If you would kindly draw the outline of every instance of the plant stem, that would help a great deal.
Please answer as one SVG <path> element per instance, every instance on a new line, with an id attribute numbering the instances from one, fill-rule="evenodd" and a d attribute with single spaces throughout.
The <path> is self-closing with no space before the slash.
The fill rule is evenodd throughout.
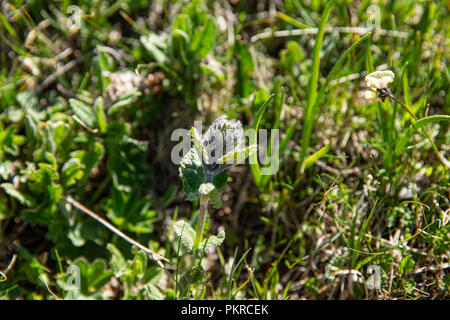
<path id="1" fill-rule="evenodd" d="M 206 219 L 208 204 L 209 199 L 208 198 L 200 197 L 200 208 L 197 227 L 196 235 L 194 243 L 194 250 L 196 250 L 199 246 L 202 240 L 202 237 Z"/>
<path id="2" fill-rule="evenodd" d="M 439 151 L 432 138 L 429 134 L 425 128 L 421 128 L 422 131 L 426 136 L 430 142 L 432 146 L 433 151 L 435 152 L 438 157 L 440 161 L 444 166 L 445 167 L 449 169 L 450 165 L 449 161 L 445 159 Z M 412 111 L 401 101 L 397 98 L 391 93 L 387 91 L 386 95 L 393 100 L 403 107 L 411 116 L 413 118 L 414 122 L 418 120 L 418 119 Z"/>

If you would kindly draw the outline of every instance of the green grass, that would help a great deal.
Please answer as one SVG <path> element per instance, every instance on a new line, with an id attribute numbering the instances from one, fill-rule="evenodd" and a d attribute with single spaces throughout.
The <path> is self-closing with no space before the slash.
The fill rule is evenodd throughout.
<path id="1" fill-rule="evenodd" d="M 273 2 L 183 1 L 79 1 L 29 2 L 18 0 L 2 3 L 0 20 L 0 299 L 449 299 L 450 178 L 444 161 L 450 157 L 449 31 L 449 7 L 446 1 L 378 1 L 380 30 L 357 30 L 368 26 L 370 2 L 285 1 L 273 6 Z M 189 129 L 197 119 L 206 126 L 223 113 L 242 122 L 246 129 L 280 129 L 279 170 L 275 175 L 262 175 L 263 164 L 241 165 L 229 169 L 228 181 L 220 181 L 220 209 L 209 206 L 199 250 L 191 248 L 199 217 L 200 200 L 187 201 L 179 174 L 179 166 L 171 162 L 172 132 L 179 128 Z M 379 69 L 390 69 L 396 74 L 390 90 L 394 97 L 372 102 L 363 98 L 365 75 Z M 70 15 L 77 11 L 73 4 L 81 10 L 79 25 L 72 25 Z M 80 270 L 80 290 L 71 290 L 76 270 Z M 370 288 L 376 274 L 380 288 Z M 120 232 L 140 243 L 132 245 Z M 277 147 L 271 140 L 268 155 Z"/>

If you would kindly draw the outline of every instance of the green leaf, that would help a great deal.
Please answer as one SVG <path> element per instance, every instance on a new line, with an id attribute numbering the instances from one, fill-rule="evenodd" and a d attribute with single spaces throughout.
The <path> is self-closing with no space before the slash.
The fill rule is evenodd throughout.
<path id="1" fill-rule="evenodd" d="M 4 152 L 9 154 L 13 156 L 17 156 L 19 152 L 19 146 L 23 144 L 26 140 L 24 137 L 20 136 L 14 134 L 16 130 L 16 126 L 15 125 L 11 125 L 6 128 L 3 130 L 0 122 L 0 155 Z"/>
<path id="2" fill-rule="evenodd" d="M 177 193 L 178 193 L 178 187 L 174 185 L 172 185 L 168 190 L 162 199 L 159 200 L 157 204 L 158 209 L 160 209 L 168 207 L 172 202 L 175 198 Z"/>
<path id="3" fill-rule="evenodd" d="M 18 254 L 19 260 L 22 263 L 27 267 L 25 274 L 24 272 L 25 279 L 34 284 L 42 285 L 40 280 L 42 275 L 51 271 L 47 267 L 42 264 L 37 258 L 24 247 L 23 247 L 15 241 L 14 246 L 15 252 Z"/>
<path id="4" fill-rule="evenodd" d="M 85 150 L 78 150 L 71 153 L 72 158 L 79 159 L 82 165 L 84 170 L 81 171 L 83 177 L 79 178 L 77 177 L 82 183 L 86 182 L 90 175 L 92 170 L 99 162 L 102 158 L 105 152 L 103 145 L 99 142 L 95 142 L 89 149 Z"/>
<path id="5" fill-rule="evenodd" d="M 272 129 L 278 129 L 281 119 L 281 114 L 284 102 L 284 90 L 281 83 L 281 80 L 278 78 L 274 85 L 274 114 L 275 120 Z M 268 145 L 266 155 L 263 163 L 268 163 L 268 159 L 269 155 L 272 155 L 272 149 L 274 145 L 275 141 L 275 137 L 276 136 L 272 135 Z M 264 188 L 271 179 L 272 175 L 263 175 L 261 178 L 260 185 Z M 279 152 L 278 157 L 273 157 L 272 159 L 275 163 L 275 167 L 278 167 L 281 155 Z"/>
<path id="6" fill-rule="evenodd" d="M 182 277 L 179 282 L 179 286 L 177 287 L 182 288 L 183 292 L 187 291 L 189 286 L 192 284 L 200 283 L 204 278 L 204 272 L 201 266 L 202 265 L 195 265 L 184 274 L 186 275 Z"/>
<path id="7" fill-rule="evenodd" d="M 147 49 L 152 57 L 157 63 L 162 65 L 166 65 L 168 60 L 167 56 L 165 52 L 167 48 L 166 41 L 166 39 L 157 35 L 153 34 L 151 34 L 147 36 L 142 35 L 140 38 L 141 43 L 144 45 L 145 49 Z"/>
<path id="8" fill-rule="evenodd" d="M 220 83 L 224 81 L 225 80 L 225 76 L 223 71 L 220 69 L 220 65 L 214 65 L 202 63 L 200 63 L 200 68 L 204 74 L 208 75 L 207 76 L 211 75 L 215 77 L 218 81 Z"/>
<path id="9" fill-rule="evenodd" d="M 0 177 L 4 180 L 9 180 L 11 176 L 12 177 L 14 173 L 14 169 L 12 165 L 11 161 L 1 161 L 0 164 Z"/>
<path id="10" fill-rule="evenodd" d="M 412 256 L 408 255 L 404 257 L 400 263 L 398 268 L 398 272 L 403 275 L 404 275 L 408 272 L 412 271 L 414 267 L 414 260 L 410 257 Z"/>
<path id="11" fill-rule="evenodd" d="M 199 190 L 200 186 L 205 182 L 206 176 L 204 172 L 202 164 L 195 150 L 195 148 L 191 148 L 189 152 L 184 156 L 180 164 L 179 172 L 182 182 L 183 186 L 183 190 L 187 196 L 187 200 L 192 201 L 196 199 L 200 196 Z"/>
<path id="12" fill-rule="evenodd" d="M 20 43 L 21 41 L 17 34 L 15 30 L 9 22 L 7 18 L 6 19 L 2 13 L 0 13 L 0 21 L 5 28 L 8 32 L 14 39 L 17 43 Z"/>
<path id="13" fill-rule="evenodd" d="M 89 106 L 83 102 L 79 100 L 72 98 L 70 100 L 69 98 L 69 103 L 75 115 L 86 125 L 90 128 L 94 128 L 95 126 L 96 121 L 96 117 L 91 106 Z"/>
<path id="14" fill-rule="evenodd" d="M 199 59 L 205 58 L 212 48 L 214 43 L 216 32 L 216 28 L 213 19 L 209 18 L 206 23 L 202 31 L 194 33 L 191 47 L 191 51 L 192 51 L 197 55 Z"/>
<path id="15" fill-rule="evenodd" d="M 218 190 L 227 185 L 226 184 L 228 179 L 228 171 L 226 170 L 224 170 L 215 175 L 212 182 L 216 188 Z"/>
<path id="16" fill-rule="evenodd" d="M 177 29 L 172 32 L 172 39 L 171 48 L 172 60 L 176 61 L 178 59 L 182 61 L 185 65 L 189 65 L 189 62 L 187 58 L 187 51 L 188 45 L 190 41 L 189 35 L 185 32 L 179 29 Z"/>
<path id="17" fill-rule="evenodd" d="M 181 240 L 180 239 L 181 246 L 187 251 L 185 252 L 191 253 L 193 249 L 194 242 L 195 236 L 195 232 L 194 230 L 189 223 L 183 220 L 180 220 L 174 223 L 174 230 L 177 235 Z"/>
<path id="18" fill-rule="evenodd" d="M 76 223 L 72 228 L 71 226 L 67 232 L 67 237 L 71 240 L 72 244 L 76 247 L 81 247 L 85 245 L 86 241 L 82 234 L 82 226 L 84 226 L 80 223 Z"/>
<path id="19" fill-rule="evenodd" d="M 208 155 L 202 142 L 202 136 L 193 126 L 189 132 L 194 147 L 197 152 L 201 153 L 203 160 L 203 162 L 208 162 Z"/>
<path id="20" fill-rule="evenodd" d="M 234 281 L 233 282 L 234 279 L 239 277 L 240 270 L 241 264 L 245 261 L 246 257 L 251 250 L 251 248 L 250 248 L 243 254 L 241 258 L 237 262 L 237 254 L 238 250 L 236 247 L 235 251 L 231 268 L 231 273 L 230 271 L 228 282 L 227 299 L 231 301 L 232 295 L 232 285 Z"/>
<path id="21" fill-rule="evenodd" d="M 304 165 L 305 169 L 309 168 L 310 167 L 318 160 L 324 156 L 329 150 L 331 146 L 331 140 L 330 143 L 320 149 L 312 155 L 308 157 L 305 161 Z"/>
<path id="22" fill-rule="evenodd" d="M 71 186 L 75 184 L 77 180 L 81 179 L 83 175 L 83 166 L 79 158 L 72 158 L 63 165 L 61 172 L 61 182 L 63 186 L 67 187 Z"/>
<path id="23" fill-rule="evenodd" d="M 90 264 L 83 256 L 70 264 L 79 267 L 80 283 L 81 287 L 79 291 L 83 295 L 90 298 L 95 299 L 101 299 L 104 297 L 98 292 L 102 292 L 102 289 L 109 280 L 113 276 L 113 272 L 110 270 L 108 270 L 106 263 L 102 260 L 98 259 Z M 59 276 L 57 281 L 59 286 L 64 290 L 68 290 L 67 286 L 68 284 L 68 279 L 72 274 L 64 273 Z M 70 290 L 71 292 L 75 290 Z"/>
<path id="24" fill-rule="evenodd" d="M 111 69 L 111 64 L 110 59 L 107 53 L 103 50 L 101 46 L 97 45 L 96 48 L 97 54 L 93 60 L 94 60 L 94 73 L 98 80 L 97 84 L 99 92 L 103 93 L 104 91 L 107 87 L 110 82 L 109 78 L 105 76 L 104 77 L 105 71 L 110 71 Z"/>
<path id="25" fill-rule="evenodd" d="M 177 15 L 173 23 L 172 27 L 172 31 L 180 30 L 188 34 L 190 29 L 190 20 L 188 15 L 183 13 L 182 13 L 178 15 Z"/>
<path id="26" fill-rule="evenodd" d="M 252 123 L 252 128 L 254 131 L 250 137 L 250 145 L 257 145 L 257 136 L 260 122 L 264 113 L 267 108 L 269 103 L 275 95 L 273 93 L 263 104 L 258 111 Z M 249 157 L 250 164 L 249 165 L 255 181 L 256 185 L 260 187 L 261 176 L 261 172 L 257 157 L 258 152 L 252 152 Z"/>
<path id="27" fill-rule="evenodd" d="M 36 200 L 31 196 L 26 194 L 22 194 L 20 191 L 16 190 L 13 184 L 11 183 L 2 183 L 0 186 L 8 195 L 14 198 L 20 202 L 20 203 L 29 207 L 31 207 L 35 205 L 36 204 Z"/>
<path id="28" fill-rule="evenodd" d="M 315 43 L 313 51 L 313 62 L 312 71 L 309 82 L 307 100 L 307 105 L 309 109 L 314 105 L 317 95 L 317 89 L 319 77 L 320 69 L 320 55 L 324 34 L 326 24 L 331 11 L 333 7 L 333 2 L 328 2 L 325 8 L 321 18 L 319 26 L 319 30 L 315 39 Z"/>
<path id="29" fill-rule="evenodd" d="M 143 279 L 147 270 L 148 269 L 152 269 L 154 268 L 147 268 L 147 254 L 142 250 L 138 250 L 134 247 L 133 246 L 132 253 L 134 253 L 134 257 L 133 261 L 128 260 L 127 264 L 129 265 L 129 269 L 133 276 L 137 279 Z M 157 268 L 156 266 L 153 267 Z M 156 269 L 159 270 L 161 269 Z"/>
<path id="30" fill-rule="evenodd" d="M 34 110 L 30 108 L 29 107 L 26 111 L 25 121 L 26 127 L 26 135 L 28 140 L 34 143 L 41 140 L 42 138 L 42 134 L 40 126 L 40 121 L 41 115 L 37 112 Z"/>
<path id="31" fill-rule="evenodd" d="M 158 288 L 153 284 L 147 284 L 145 287 L 146 292 L 149 300 L 162 300 L 165 298 L 164 296 Z"/>
<path id="32" fill-rule="evenodd" d="M 30 181 L 29 185 L 28 185 L 31 191 L 37 194 L 41 194 L 43 191 L 53 187 L 55 183 L 54 181 L 59 177 L 58 173 L 56 169 L 53 165 L 46 163 L 40 162 L 38 171 L 34 166 L 29 166 L 24 173 L 29 176 L 28 177 Z"/>
<path id="33" fill-rule="evenodd" d="M 216 236 L 210 236 L 202 241 L 200 246 L 198 247 L 201 249 L 205 251 L 206 251 L 211 247 L 217 247 L 221 245 L 225 239 L 225 233 L 226 232 L 222 231 Z"/>
<path id="34" fill-rule="evenodd" d="M 105 208 L 108 212 L 108 216 L 115 225 L 122 229 L 125 229 L 137 233 L 151 233 L 153 230 L 153 223 L 158 220 L 158 216 L 154 210 L 148 210 L 152 204 L 151 197 L 147 196 L 139 200 L 140 192 L 136 190 L 132 191 L 131 194 L 126 193 L 115 188 L 112 188 L 112 194 L 111 198 L 107 200 Z"/>
<path id="35" fill-rule="evenodd" d="M 107 269 L 106 264 L 103 260 L 96 260 L 90 266 L 87 271 L 87 275 L 88 283 L 89 287 L 91 290 L 95 288 L 97 290 L 105 285 L 109 280 L 112 274 L 112 272 Z"/>
<path id="36" fill-rule="evenodd" d="M 312 27 L 299 21 L 285 14 L 280 12 L 276 12 L 277 17 L 285 22 L 290 24 L 295 27 L 301 29 L 305 28 L 309 28 Z"/>
<path id="37" fill-rule="evenodd" d="M 111 106 L 109 107 L 108 111 L 108 115 L 112 115 L 127 106 L 135 102 L 142 94 L 139 90 L 136 89 L 133 91 L 125 94 L 120 97 L 117 102 L 116 102 Z"/>
<path id="38" fill-rule="evenodd" d="M 129 268 L 128 264 L 121 252 L 112 243 L 108 243 L 107 245 L 107 249 L 111 254 L 111 258 L 109 264 L 116 277 L 120 277 L 128 272 L 128 268 Z"/>
<path id="39" fill-rule="evenodd" d="M 290 74 L 291 77 L 295 77 L 298 76 L 299 70 L 298 68 L 295 68 L 298 63 L 304 60 L 306 56 L 302 47 L 295 41 L 288 41 L 286 45 L 286 49 L 281 50 L 280 55 L 280 68 L 282 73 L 286 74 Z"/>
<path id="40" fill-rule="evenodd" d="M 332 80 L 340 69 L 346 57 L 358 46 L 363 42 L 370 38 L 371 34 L 369 33 L 362 37 L 351 45 L 340 57 L 327 76 L 325 82 L 322 86 L 318 93 L 313 106 L 311 108 L 307 107 L 307 112 L 305 116 L 304 123 L 302 139 L 302 147 L 301 152 L 305 152 L 304 153 L 303 157 L 306 157 L 306 152 L 309 147 L 309 143 L 314 119 L 318 111 L 319 105 L 331 80 Z M 280 157 L 283 155 L 286 147 L 291 138 L 295 128 L 297 126 L 299 119 L 298 119 L 293 126 L 289 128 L 288 132 L 285 139 L 281 142 L 280 147 Z"/>
<path id="41" fill-rule="evenodd" d="M 300 167 L 303 166 L 304 159 L 306 158 L 307 150 L 309 146 L 310 138 L 313 123 L 314 111 L 314 104 L 316 103 L 317 95 L 317 91 L 320 69 L 320 56 L 326 23 L 333 6 L 333 2 L 329 1 L 327 4 L 322 15 L 319 26 L 319 29 L 315 39 L 315 43 L 313 53 L 313 63 L 308 87 L 306 109 L 303 128 L 302 139 L 302 144 L 300 158 Z"/>
<path id="42" fill-rule="evenodd" d="M 191 283 L 198 283 L 202 281 L 204 277 L 204 271 L 201 266 L 197 265 L 196 265 L 187 272 L 187 274 L 186 274 L 189 279 Z"/>
<path id="43" fill-rule="evenodd" d="M 147 267 L 145 270 L 143 278 L 144 283 L 151 284 L 157 284 L 161 278 L 163 274 L 163 270 L 158 266 L 152 265 L 154 266 Z M 147 255 L 144 256 L 147 257 Z"/>
<path id="44" fill-rule="evenodd" d="M 107 130 L 107 122 L 104 110 L 104 101 L 102 97 L 99 97 L 95 100 L 94 104 L 94 108 L 97 118 L 97 123 L 101 133 L 105 133 Z"/>
<path id="45" fill-rule="evenodd" d="M 256 154 L 257 150 L 257 145 L 255 144 L 242 148 L 233 150 L 223 156 L 217 160 L 217 163 L 225 164 L 228 163 L 240 164 L 241 163 L 248 157 L 253 154 Z"/>
<path id="46" fill-rule="evenodd" d="M 254 88 L 252 81 L 252 76 L 255 68 L 251 54 L 248 47 L 245 43 L 241 43 L 236 39 L 234 49 L 234 53 L 235 61 L 237 69 L 236 74 L 236 90 L 237 94 L 241 97 L 246 98 L 253 92 Z"/>
<path id="47" fill-rule="evenodd" d="M 18 93 L 16 97 L 17 102 L 25 109 L 27 109 L 27 111 L 32 110 L 37 105 L 39 101 L 35 93 L 34 94 L 32 90 L 25 90 L 25 91 Z"/>
<path id="48" fill-rule="evenodd" d="M 222 203 L 221 200 L 220 195 L 217 188 L 216 190 L 215 186 L 209 193 L 209 201 L 214 208 L 218 209 L 222 207 Z"/>
<path id="49" fill-rule="evenodd" d="M 281 79 L 278 78 L 275 83 L 274 86 L 274 116 L 275 120 L 274 124 L 272 128 L 274 129 L 278 129 L 281 119 L 281 114 L 284 102 L 284 88 L 282 87 L 282 83 Z"/>
<path id="50" fill-rule="evenodd" d="M 70 131 L 69 130 L 69 126 L 67 123 L 60 121 L 56 121 L 58 122 L 53 122 L 48 125 L 52 130 L 52 135 L 54 142 L 54 144 L 56 148 L 61 145 L 61 144 L 65 139 L 68 135 Z"/>
<path id="51" fill-rule="evenodd" d="M 428 124 L 433 123 L 437 123 L 443 121 L 449 122 L 450 120 L 450 116 L 446 115 L 435 115 L 437 116 L 433 116 L 425 117 L 417 121 L 408 127 L 408 128 L 399 139 L 397 144 L 395 148 L 395 155 L 398 156 L 402 154 L 409 140 L 414 133 L 420 128 Z"/>
<path id="52" fill-rule="evenodd" d="M 409 87 L 407 70 L 406 67 L 402 75 L 402 81 L 404 97 L 404 102 L 406 106 L 410 109 L 412 109 L 412 105 L 410 87 Z"/>

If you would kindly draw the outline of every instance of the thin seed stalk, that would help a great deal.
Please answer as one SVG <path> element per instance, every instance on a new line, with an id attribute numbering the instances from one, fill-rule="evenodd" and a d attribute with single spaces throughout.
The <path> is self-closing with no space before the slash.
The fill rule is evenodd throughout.
<path id="1" fill-rule="evenodd" d="M 202 237 L 206 219 L 209 199 L 204 197 L 200 197 L 200 208 L 197 227 L 196 235 L 194 243 L 194 250 L 196 250 L 199 246 L 202 240 Z"/>

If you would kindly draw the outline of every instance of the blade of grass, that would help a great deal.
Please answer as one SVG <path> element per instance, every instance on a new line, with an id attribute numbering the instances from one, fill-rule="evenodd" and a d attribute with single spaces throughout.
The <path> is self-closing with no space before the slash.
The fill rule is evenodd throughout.
<path id="1" fill-rule="evenodd" d="M 331 145 L 331 140 L 328 144 L 320 149 L 312 155 L 308 157 L 305 161 L 304 166 L 305 169 L 307 169 L 312 166 L 315 162 L 324 156 L 330 149 Z"/>
<path id="2" fill-rule="evenodd" d="M 290 24 L 295 27 L 300 29 L 309 28 L 310 28 L 310 26 L 301 22 L 300 22 L 293 18 L 285 14 L 280 12 L 276 12 L 277 17 L 287 23 Z"/>
<path id="3" fill-rule="evenodd" d="M 309 147 L 310 138 L 312 127 L 312 120 L 313 116 L 312 112 L 313 106 L 317 97 L 317 91 L 320 67 L 320 55 L 326 22 L 327 22 L 333 6 L 333 2 L 328 2 L 324 10 L 320 23 L 318 32 L 315 40 L 315 44 L 313 52 L 313 62 L 311 76 L 309 81 L 307 97 L 307 102 L 305 116 L 303 126 L 301 149 L 299 167 L 300 171 L 302 171 L 304 161 L 306 157 L 308 147 Z"/>
<path id="4" fill-rule="evenodd" d="M 315 21 L 312 19 L 308 13 L 304 8 L 300 2 L 300 1 L 297 0 L 292 2 L 293 4 L 297 9 L 304 20 L 311 26 L 315 27 L 316 25 Z"/>
<path id="5" fill-rule="evenodd" d="M 425 135 L 429 141 L 431 145 L 433 150 L 437 156 L 444 168 L 445 169 L 446 169 L 450 168 L 450 163 L 439 151 L 431 136 L 428 132 L 424 127 L 420 127 L 420 128 Z M 397 98 L 395 96 L 388 92 L 387 95 L 388 97 L 399 104 L 405 110 L 409 113 L 415 123 L 416 122 L 420 120 L 416 117 L 416 116 L 405 103 L 404 103 Z M 393 155 L 394 150 L 390 150 L 390 151 Z"/>
<path id="6" fill-rule="evenodd" d="M 267 288 L 269 285 L 269 283 L 272 278 L 278 271 L 278 266 L 292 244 L 294 242 L 298 239 L 299 233 L 297 233 L 289 242 L 285 247 L 275 262 L 273 262 L 269 272 L 263 283 L 264 293 L 265 299 L 267 299 Z"/>
<path id="7" fill-rule="evenodd" d="M 376 211 L 377 204 L 378 198 L 375 202 L 369 215 L 364 221 L 359 233 L 359 235 L 355 245 L 355 248 L 357 251 L 355 251 L 353 256 L 352 259 L 351 265 L 354 266 L 356 265 L 356 261 L 358 256 L 359 256 L 358 252 L 360 249 L 368 226 L 372 218 Z"/>
<path id="8" fill-rule="evenodd" d="M 329 84 L 339 70 L 345 59 L 354 49 L 371 36 L 370 32 L 352 44 L 341 56 L 331 70 L 326 79 L 324 84 L 321 88 L 318 94 L 316 102 L 314 108 L 318 108 L 318 106 Z M 301 118 L 297 118 L 293 125 L 287 130 L 285 138 L 281 141 L 279 154 L 280 158 L 283 156 L 287 146 L 292 137 L 299 122 Z"/>
<path id="9" fill-rule="evenodd" d="M 351 45 L 341 56 L 333 67 L 330 72 L 327 76 L 324 84 L 319 91 L 313 106 L 309 109 L 311 110 L 309 114 L 305 116 L 303 131 L 302 144 L 302 148 L 301 152 L 304 153 L 303 157 L 306 157 L 306 152 L 309 145 L 313 122 L 318 109 L 320 103 L 330 82 L 333 79 L 340 69 L 346 58 L 353 50 L 363 42 L 370 38 L 371 32 L 362 37 Z M 281 144 L 280 151 L 280 158 L 286 147 L 287 143 L 283 140 Z M 306 168 L 302 169 L 303 163 L 305 159 L 301 159 L 299 167 L 300 167 L 300 171 L 304 171 Z M 299 120 L 299 118 L 293 126 L 294 127 L 296 126 Z"/>
<path id="10" fill-rule="evenodd" d="M 234 254 L 234 256 L 232 266 L 228 282 L 228 286 L 227 299 L 230 300 L 231 300 L 232 292 L 232 288 L 231 290 L 232 285 L 232 281 L 236 272 L 250 251 L 251 249 L 250 247 L 243 255 L 240 259 L 236 265 L 237 251 L 237 247 Z"/>
<path id="11" fill-rule="evenodd" d="M 441 121 L 445 121 L 449 122 L 450 120 L 450 116 L 446 115 L 437 115 L 435 116 L 431 116 L 423 118 L 415 122 L 411 125 L 408 128 L 404 133 L 399 139 L 397 144 L 395 148 L 395 155 L 397 156 L 401 155 L 404 151 L 404 147 L 405 148 L 408 141 L 415 132 L 420 128 L 430 123 L 436 123 Z"/>
<path id="12" fill-rule="evenodd" d="M 278 129 L 280 123 L 281 117 L 281 113 L 284 101 L 284 90 L 279 79 L 275 84 L 274 102 L 275 120 L 274 124 L 272 129 Z M 275 135 L 271 135 L 271 136 L 265 157 L 265 159 L 263 163 L 267 163 L 269 153 L 273 160 L 274 161 L 280 161 L 279 156 L 272 158 L 272 148 L 275 142 Z M 262 188 L 265 188 L 270 180 L 274 175 L 262 175 L 260 183 Z M 278 168 L 278 164 L 274 166 Z"/>
<path id="13" fill-rule="evenodd" d="M 394 141 L 397 141 L 398 137 L 398 131 L 395 126 L 395 120 L 397 115 L 397 111 L 398 103 L 394 103 L 393 106 L 392 116 L 391 123 L 391 128 L 393 128 L 394 133 L 393 131 L 394 136 L 393 137 Z M 408 64 L 408 62 L 405 62 L 401 69 L 400 73 L 400 77 L 402 78 L 404 77 L 406 72 L 406 68 Z M 400 96 L 400 92 L 401 86 L 397 86 L 396 92 L 396 96 Z M 393 161 L 395 161 L 395 153 L 393 156 Z"/>
<path id="14" fill-rule="evenodd" d="M 253 131 L 250 137 L 250 145 L 257 144 L 257 136 L 260 122 L 264 113 L 268 106 L 268 103 L 273 99 L 274 95 L 273 93 L 263 104 L 258 111 L 254 119 L 251 127 Z M 249 158 L 249 165 L 255 181 L 256 185 L 260 188 L 261 176 L 261 172 L 259 164 L 257 159 L 258 155 L 258 151 L 251 154 Z"/>
<path id="15" fill-rule="evenodd" d="M 16 32 L 12 26 L 2 13 L 0 13 L 0 21 L 7 31 L 14 39 L 17 43 L 21 43 L 21 41 Z"/>

